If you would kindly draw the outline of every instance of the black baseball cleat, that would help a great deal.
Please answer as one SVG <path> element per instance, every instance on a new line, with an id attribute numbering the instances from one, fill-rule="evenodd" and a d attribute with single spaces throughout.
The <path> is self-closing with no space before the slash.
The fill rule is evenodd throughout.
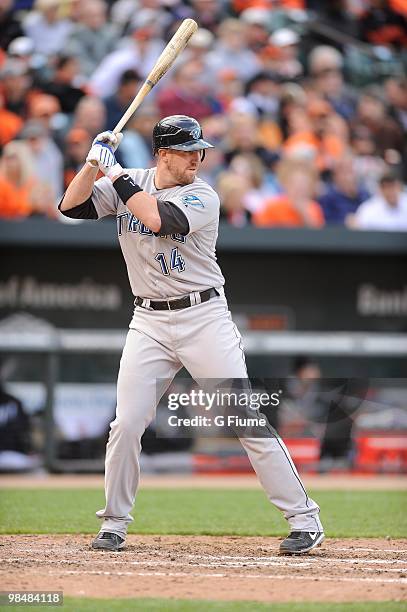
<path id="1" fill-rule="evenodd" d="M 321 545 L 325 538 L 324 533 L 322 532 L 310 532 L 292 531 L 288 537 L 281 542 L 279 550 L 280 554 L 291 555 L 307 553 L 316 547 Z"/>
<path id="2" fill-rule="evenodd" d="M 100 532 L 97 536 L 93 541 L 91 545 L 93 549 L 105 550 L 110 551 L 118 551 L 122 549 L 125 545 L 125 540 L 121 537 L 114 533 L 108 532 Z"/>

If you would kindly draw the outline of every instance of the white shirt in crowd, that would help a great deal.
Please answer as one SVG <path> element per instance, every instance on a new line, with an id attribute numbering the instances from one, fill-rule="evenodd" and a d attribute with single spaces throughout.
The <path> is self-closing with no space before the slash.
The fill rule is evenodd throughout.
<path id="1" fill-rule="evenodd" d="M 356 225 L 357 229 L 372 230 L 395 231 L 407 231 L 407 192 L 401 192 L 398 203 L 396 207 L 390 206 L 381 194 L 376 195 L 360 205 L 355 214 Z"/>
<path id="2" fill-rule="evenodd" d="M 59 20 L 50 24 L 39 12 L 33 12 L 28 14 L 23 23 L 23 28 L 26 35 L 31 39 L 34 44 L 34 48 L 36 53 L 42 54 L 47 56 L 57 54 L 63 51 L 68 37 L 72 30 L 73 26 L 72 22 L 68 20 Z"/>

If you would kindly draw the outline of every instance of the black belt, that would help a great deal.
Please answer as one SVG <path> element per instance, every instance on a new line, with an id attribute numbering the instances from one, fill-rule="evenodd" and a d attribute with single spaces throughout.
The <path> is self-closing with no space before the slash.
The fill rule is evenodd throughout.
<path id="1" fill-rule="evenodd" d="M 191 303 L 191 296 L 189 295 L 178 299 L 162 301 L 150 301 L 148 306 L 154 310 L 175 310 L 184 309 L 196 304 Z M 203 303 L 209 301 L 213 297 L 221 295 L 215 288 L 211 288 L 199 293 L 200 297 L 200 302 L 197 303 Z M 142 306 L 145 301 L 143 298 L 136 296 L 134 303 L 137 306 Z"/>

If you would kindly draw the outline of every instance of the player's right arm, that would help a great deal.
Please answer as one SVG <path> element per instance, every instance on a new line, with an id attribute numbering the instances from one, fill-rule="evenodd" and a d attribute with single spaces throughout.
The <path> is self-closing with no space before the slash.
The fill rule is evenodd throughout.
<path id="1" fill-rule="evenodd" d="M 114 213 L 114 204 L 115 196 L 114 192 L 109 196 L 109 190 L 105 187 L 96 191 L 94 187 L 99 168 L 99 163 L 101 159 L 111 161 L 114 157 L 114 152 L 120 144 L 122 138 L 122 134 L 113 135 L 113 132 L 106 131 L 97 135 L 87 156 L 85 164 L 69 185 L 59 205 L 59 209 L 65 216 L 80 219 L 97 219 L 106 215 Z"/>
<path id="2" fill-rule="evenodd" d="M 98 173 L 99 168 L 86 163 L 70 183 L 60 203 L 59 208 L 61 212 L 65 213 L 70 210 L 88 203 L 91 199 L 93 187 Z"/>

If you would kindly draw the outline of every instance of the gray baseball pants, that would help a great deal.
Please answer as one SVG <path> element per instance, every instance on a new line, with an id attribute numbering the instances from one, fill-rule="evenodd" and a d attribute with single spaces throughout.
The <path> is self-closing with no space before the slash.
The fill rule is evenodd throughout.
<path id="1" fill-rule="evenodd" d="M 140 475 L 139 459 L 141 450 L 141 438 L 145 430 L 154 417 L 157 405 L 176 373 L 184 366 L 195 380 L 208 379 L 247 378 L 247 372 L 239 333 L 231 318 L 226 299 L 223 294 L 207 302 L 184 309 L 172 311 L 155 311 L 136 306 L 120 362 L 117 387 L 117 402 L 116 417 L 112 424 L 106 451 L 105 474 L 106 507 L 95 514 L 103 520 L 101 531 L 109 531 L 125 537 L 128 525 L 133 519 L 130 513 L 135 501 Z M 268 498 L 284 515 L 293 531 L 323 531 L 319 516 L 319 507 L 307 494 L 286 447 L 278 436 L 260 438 L 239 438 Z M 157 379 L 162 384 L 157 388 Z"/>

